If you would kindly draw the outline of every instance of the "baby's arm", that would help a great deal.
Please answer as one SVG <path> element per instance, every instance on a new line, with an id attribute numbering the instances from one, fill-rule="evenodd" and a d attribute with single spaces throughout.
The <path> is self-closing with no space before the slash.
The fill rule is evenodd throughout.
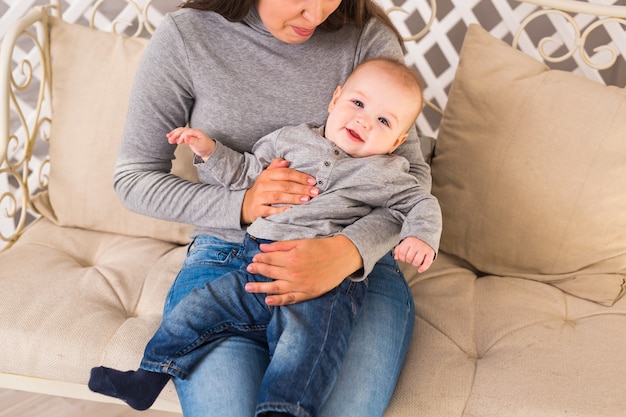
<path id="1" fill-rule="evenodd" d="M 407 237 L 398 244 L 394 250 L 394 255 L 395 259 L 404 262 L 409 263 L 418 268 L 418 272 L 424 272 L 430 267 L 434 260 L 435 256 L 435 251 L 427 244 L 421 240 L 415 237 L 410 236 Z"/>
<path id="2" fill-rule="evenodd" d="M 202 130 L 185 127 L 180 127 L 173 130 L 166 135 L 169 143 L 178 145 L 184 143 L 188 145 L 193 152 L 205 162 L 211 155 L 215 149 L 216 145 L 214 140 L 210 139 Z"/>

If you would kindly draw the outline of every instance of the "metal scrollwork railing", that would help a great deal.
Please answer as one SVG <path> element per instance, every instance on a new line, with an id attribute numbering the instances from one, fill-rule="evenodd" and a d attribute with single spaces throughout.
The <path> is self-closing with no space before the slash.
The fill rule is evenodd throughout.
<path id="1" fill-rule="evenodd" d="M 528 25 L 542 16 L 554 17 L 558 16 L 564 19 L 574 31 L 572 38 L 568 45 L 553 37 L 546 37 L 540 40 L 537 46 L 537 51 L 545 62 L 556 63 L 563 62 L 573 57 L 578 53 L 585 65 L 597 70 L 602 70 L 612 67 L 621 54 L 614 45 L 597 46 L 592 50 L 597 54 L 595 58 L 589 55 L 585 47 L 592 33 L 601 27 L 607 27 L 612 24 L 626 26 L 626 5 L 620 10 L 624 15 L 619 14 L 619 6 L 610 6 L 611 10 L 606 6 L 575 1 L 555 0 L 521 0 L 523 1 L 540 5 L 560 8 L 559 10 L 553 9 L 540 9 L 529 15 L 522 21 L 514 37 L 512 45 L 517 48 L 521 37 Z M 584 13 L 599 18 L 583 29 L 570 13 Z M 562 45 L 566 46 L 566 52 L 555 56 L 553 52 L 557 47 Z M 597 57 L 603 57 L 603 61 L 599 62 Z M 603 17 L 610 12 L 612 17 Z M 602 55 L 603 51 L 608 53 Z"/>
<path id="2" fill-rule="evenodd" d="M 49 60 L 47 29 L 45 23 L 49 14 L 58 15 L 58 4 L 34 9 L 23 21 L 23 25 L 8 33 L 3 40 L 1 52 L 3 65 L 0 69 L 0 78 L 5 94 L 0 105 L 0 218 L 10 220 L 11 228 L 0 228 L 0 251 L 8 248 L 18 239 L 27 223 L 29 212 L 34 212 L 31 202 L 32 191 L 47 187 L 48 158 L 41 160 L 33 156 L 36 145 L 48 140 L 50 124 L 49 104 L 50 92 L 50 72 L 47 64 Z M 23 46 L 30 43 L 29 52 L 25 54 Z M 11 67 L 12 58 L 17 57 L 17 65 Z M 35 97 L 34 102 L 30 102 L 26 95 Z M 11 115 L 15 126 L 11 128 Z"/>
<path id="3" fill-rule="evenodd" d="M 128 33 L 128 36 L 135 37 L 139 37 L 145 31 L 150 35 L 154 34 L 155 26 L 150 21 L 149 16 L 152 6 L 152 0 L 141 1 L 131 0 L 125 0 L 127 5 L 111 23 L 110 32 L 123 34 L 130 28 L 136 25 L 134 33 Z M 91 28 L 96 28 L 96 20 L 102 6 L 106 0 L 99 0 L 94 3 L 91 13 L 90 24 Z"/>
<path id="4" fill-rule="evenodd" d="M 61 0 L 51 0 L 48 6 L 35 7 L 5 34 L 0 52 L 0 158 L 0 252 L 9 248 L 22 234 L 27 224 L 38 215 L 31 199 L 34 193 L 47 189 L 50 164 L 47 149 L 51 124 L 51 84 L 48 27 L 48 16 L 62 16 Z M 132 37 L 150 37 L 164 15 L 153 7 L 153 0 L 126 0 L 115 2 L 104 0 L 96 0 L 89 6 L 82 10 L 83 2 L 64 11 L 73 19 L 86 18 L 91 27 Z"/>

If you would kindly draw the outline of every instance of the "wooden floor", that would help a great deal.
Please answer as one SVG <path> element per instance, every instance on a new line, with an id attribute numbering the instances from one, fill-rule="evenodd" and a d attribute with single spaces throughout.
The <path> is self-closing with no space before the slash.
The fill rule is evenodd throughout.
<path id="1" fill-rule="evenodd" d="M 123 405 L 111 404 L 71 399 L 17 391 L 0 389 L 0 417 L 181 417 L 180 414 L 151 410 L 140 412 Z"/>

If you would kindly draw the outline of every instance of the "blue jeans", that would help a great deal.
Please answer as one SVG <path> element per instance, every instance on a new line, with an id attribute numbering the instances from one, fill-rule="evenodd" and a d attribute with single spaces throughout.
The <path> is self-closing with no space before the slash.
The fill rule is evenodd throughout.
<path id="1" fill-rule="evenodd" d="M 393 258 L 388 254 L 377 266 L 370 276 L 365 305 L 361 316 L 358 320 L 342 368 L 335 368 L 339 375 L 328 400 L 314 405 L 322 408 L 313 415 L 323 416 L 354 416 L 365 417 L 382 415 L 392 394 L 405 356 L 413 325 L 414 311 L 411 294 Z M 175 380 L 185 417 L 230 417 L 255 416 L 259 394 L 264 388 L 264 376 L 272 369 L 270 349 L 264 340 L 236 335 L 211 343 L 211 354 L 207 355 L 203 347 L 200 361 L 187 378 Z M 203 287 L 207 281 L 215 280 L 226 273 L 245 268 L 247 262 L 241 255 L 244 251 L 244 245 L 224 242 L 208 236 L 200 236 L 191 244 L 187 259 L 166 300 L 164 321 L 168 320 L 180 300 L 193 289 Z M 298 372 L 287 372 L 290 376 L 289 383 L 306 379 Z M 312 321 L 317 324 L 319 317 L 313 314 Z M 275 361 L 279 368 L 282 361 Z"/>
<path id="2" fill-rule="evenodd" d="M 320 297 L 304 302 L 282 307 L 269 307 L 264 302 L 264 295 L 247 293 L 244 288 L 248 281 L 270 281 L 265 277 L 248 273 L 244 268 L 260 250 L 259 243 L 271 243 L 247 236 L 237 257 L 244 263 L 239 269 L 225 274 L 188 293 L 164 319 L 161 325 L 146 347 L 141 367 L 150 371 L 166 373 L 179 378 L 186 378 L 194 367 L 212 348 L 213 342 L 228 336 L 244 336 L 260 343 L 267 343 L 272 360 L 267 368 L 260 388 L 257 414 L 272 411 L 286 412 L 299 417 L 317 416 L 320 405 L 326 401 L 339 372 L 356 319 L 361 309 L 367 288 L 366 281 L 356 282 L 346 279 L 336 288 Z M 209 237 L 208 252 L 205 237 L 196 238 L 181 272 L 196 275 L 200 264 L 202 270 L 208 269 L 203 261 L 214 258 L 213 241 Z"/>

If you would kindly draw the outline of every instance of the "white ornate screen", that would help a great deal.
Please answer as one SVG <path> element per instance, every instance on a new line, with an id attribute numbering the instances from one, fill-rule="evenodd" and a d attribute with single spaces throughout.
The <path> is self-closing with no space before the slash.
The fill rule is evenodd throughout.
<path id="1" fill-rule="evenodd" d="M 437 0 L 435 16 L 432 12 L 431 0 L 377 0 L 387 10 L 402 34 L 409 38 L 423 29 L 428 21 L 433 20 L 433 25 L 425 36 L 417 41 L 407 41 L 407 61 L 416 67 L 424 79 L 426 86 L 425 97 L 441 108 L 445 106 L 447 92 L 453 79 L 464 34 L 469 24 L 479 23 L 497 37 L 511 43 L 514 31 L 527 16 L 539 9 L 536 5 L 520 3 L 516 0 Z M 110 30 L 113 26 L 119 31 L 131 34 L 145 27 L 149 29 L 158 24 L 164 13 L 175 10 L 179 4 L 179 0 L 62 0 L 63 17 L 67 21 L 89 25 L 94 4 L 99 5 L 92 23 L 98 28 Z M 550 54 L 560 56 L 576 49 L 576 45 L 562 46 L 557 39 L 571 39 L 577 25 L 584 29 L 592 23 L 592 18 L 576 15 L 571 21 L 561 16 L 543 16 L 528 26 L 528 33 L 520 37 L 519 48 L 533 54 L 539 41 L 547 36 L 556 38 L 557 42 L 547 44 L 545 48 Z M 8 175 L 0 174 L 0 236 L 10 236 L 18 221 L 24 221 L 24 216 L 20 216 L 20 209 L 10 199 L 2 197 L 8 190 L 21 190 L 16 179 Z M 626 55 L 626 45 L 612 42 L 617 38 L 616 34 L 625 30 L 624 24 L 615 23 L 601 26 L 593 30 L 584 49 L 594 60 L 608 60 L 611 53 L 604 51 L 594 52 L 595 46 L 608 45 L 618 49 L 622 55 Z M 626 63 L 622 57 L 610 70 L 575 69 L 584 57 L 576 52 L 573 57 L 555 65 L 566 70 L 579 72 L 592 79 L 603 79 L 615 85 L 626 86 Z M 4 36 L 8 26 L 35 5 L 47 4 L 48 0 L 0 0 L 0 37 Z M 38 60 L 33 41 L 25 39 L 18 44 L 13 71 L 16 80 L 26 79 L 30 73 L 36 78 L 32 82 L 37 83 L 38 72 L 23 67 L 20 63 L 25 57 L 36 69 Z M 11 112 L 11 120 L 18 125 L 21 116 L 28 124 L 37 105 L 34 98 L 26 94 L 18 98 L 23 113 Z M 418 121 L 418 128 L 425 135 L 436 136 L 436 128 L 439 123 L 439 114 L 427 108 Z M 36 189 L 47 168 L 45 163 L 42 172 L 35 171 L 27 180 L 31 189 Z M 591 3 L 626 5 L 626 0 L 590 0 Z M 34 150 L 35 157 L 31 165 L 40 164 L 46 149 Z M 152 5 L 143 25 L 136 23 L 147 5 Z M 6 244 L 0 238 L 0 249 Z M 16 148 L 22 146 L 23 141 L 18 141 Z M 8 151 L 18 153 L 16 149 Z"/>
<path id="2" fill-rule="evenodd" d="M 426 86 L 425 97 L 441 108 L 445 107 L 448 90 L 453 79 L 464 34 L 469 24 L 478 23 L 496 37 L 511 44 L 515 32 L 525 18 L 540 8 L 532 4 L 527 4 L 514 0 L 437 0 L 435 20 L 428 33 L 421 40 L 407 42 L 407 61 L 416 67 L 424 79 Z M 616 23 L 597 27 L 590 35 L 585 51 L 599 62 L 608 60 L 609 53 L 592 51 L 596 46 L 607 45 L 618 49 L 622 56 L 610 70 L 598 71 L 580 64 L 583 58 L 578 52 L 564 62 L 551 64 L 552 67 L 577 72 L 588 78 L 622 86 L 626 85 L 626 63 L 623 57 L 626 52 L 626 45 L 613 42 L 626 27 Z M 528 26 L 527 33 L 520 39 L 519 48 L 541 60 L 536 47 L 544 37 L 553 37 L 557 42 L 546 44 L 545 51 L 558 57 L 575 49 L 572 41 L 575 28 L 565 18 L 552 14 L 538 18 Z M 431 19 L 432 11 L 429 0 L 377 0 L 387 11 L 396 8 L 401 10 L 391 12 L 390 16 L 403 35 L 408 37 L 418 32 Z M 435 136 L 439 118 L 434 112 L 426 110 L 418 122 L 419 129 L 424 135 Z M 594 19 L 588 16 L 576 15 L 573 20 L 582 28 L 589 26 Z M 590 0 L 589 3 L 626 5 L 626 0 Z M 565 47 L 560 43 L 562 39 L 569 39 Z"/>

